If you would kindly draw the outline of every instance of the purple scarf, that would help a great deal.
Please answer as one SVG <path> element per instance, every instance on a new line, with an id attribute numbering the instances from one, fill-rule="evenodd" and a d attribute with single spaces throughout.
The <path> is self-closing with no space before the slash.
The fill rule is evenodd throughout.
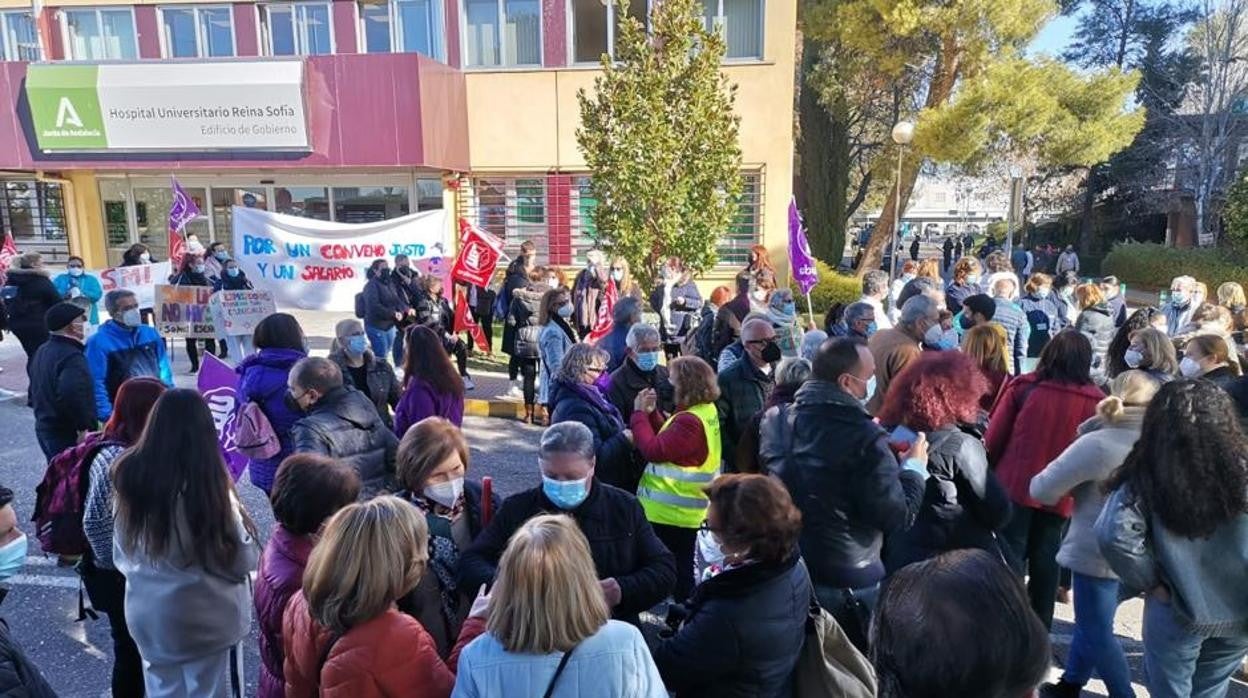
<path id="1" fill-rule="evenodd" d="M 617 408 L 610 402 L 606 399 L 597 387 L 579 383 L 568 385 L 572 390 L 607 414 L 616 424 L 618 429 L 624 429 L 624 422 L 621 414 Z"/>

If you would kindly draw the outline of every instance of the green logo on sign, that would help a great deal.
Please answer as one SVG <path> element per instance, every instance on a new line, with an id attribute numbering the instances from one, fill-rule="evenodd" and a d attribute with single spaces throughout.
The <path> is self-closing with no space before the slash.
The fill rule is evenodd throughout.
<path id="1" fill-rule="evenodd" d="M 29 67 L 26 82 L 26 91 L 38 146 L 42 151 L 104 149 L 108 145 L 97 89 L 98 66 L 78 65 L 48 65 L 36 64 Z"/>

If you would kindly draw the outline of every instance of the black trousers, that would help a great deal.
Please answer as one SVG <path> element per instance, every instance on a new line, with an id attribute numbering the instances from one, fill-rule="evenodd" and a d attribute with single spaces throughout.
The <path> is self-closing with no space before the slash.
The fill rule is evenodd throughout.
<path id="1" fill-rule="evenodd" d="M 198 348 L 198 342 L 203 342 L 205 351 L 211 353 L 216 354 L 217 346 L 215 339 L 197 339 L 187 338 L 185 341 L 187 355 L 190 361 L 192 371 L 197 371 L 200 364 L 200 356 Z"/>
<path id="2" fill-rule="evenodd" d="M 449 355 L 455 358 L 459 373 L 463 378 L 468 376 L 467 366 L 468 350 L 468 345 L 462 338 L 456 337 L 454 341 L 446 344 L 446 349 Z"/>
<path id="3" fill-rule="evenodd" d="M 488 346 L 493 350 L 493 328 L 494 316 L 491 308 L 491 312 L 487 314 L 481 314 L 474 310 L 472 313 L 474 320 L 481 328 Z"/>
<path id="4" fill-rule="evenodd" d="M 1014 572 L 1021 577 L 1027 576 L 1027 593 L 1033 609 L 1047 629 L 1051 628 L 1060 576 L 1060 567 L 1055 557 L 1060 547 L 1066 520 L 1059 515 L 1028 507 L 1016 506 L 1010 521 L 1002 531 L 1000 536 L 1007 559 Z"/>
<path id="5" fill-rule="evenodd" d="M 525 405 L 534 405 L 536 402 L 536 382 L 539 366 L 539 360 L 535 359 L 516 359 L 519 365 L 519 371 L 523 378 L 523 397 Z"/>
<path id="6" fill-rule="evenodd" d="M 54 456 L 71 447 L 77 443 L 77 434 L 72 432 L 69 433 L 36 429 L 36 438 L 46 458 L 50 462 Z"/>
<path id="7" fill-rule="evenodd" d="M 697 529 L 677 527 L 660 524 L 653 524 L 653 528 L 657 536 L 675 557 L 676 571 L 676 583 L 673 595 L 676 602 L 683 603 L 688 599 L 694 587 L 693 570 L 693 560 L 697 537 Z"/>
<path id="8" fill-rule="evenodd" d="M 26 366 L 28 377 L 31 363 L 36 352 L 49 338 L 49 332 L 45 329 L 31 329 L 24 327 L 20 330 L 14 330 L 13 332 L 17 337 L 27 358 Z"/>
<path id="9" fill-rule="evenodd" d="M 134 696 L 140 698 L 145 695 L 141 656 L 127 626 L 124 611 L 125 579 L 118 571 L 97 568 L 88 560 L 80 569 L 85 587 L 95 609 L 105 614 L 109 619 L 114 655 L 111 682 L 112 696 Z"/>

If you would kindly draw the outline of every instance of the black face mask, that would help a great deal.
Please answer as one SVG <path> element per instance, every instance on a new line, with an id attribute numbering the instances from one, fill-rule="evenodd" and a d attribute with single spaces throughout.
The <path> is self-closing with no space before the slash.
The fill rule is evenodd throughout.
<path id="1" fill-rule="evenodd" d="M 390 277 L 391 271 L 389 268 L 384 268 L 379 270 L 377 275 L 382 281 L 386 280 Z"/>
<path id="2" fill-rule="evenodd" d="M 761 357 L 766 363 L 774 363 L 779 361 L 782 357 L 782 351 L 778 344 L 774 341 L 768 341 L 762 350 Z"/>
<path id="3" fill-rule="evenodd" d="M 308 411 L 300 406 L 298 402 L 292 394 L 288 391 L 284 394 L 283 401 L 285 406 L 293 412 L 300 414 L 304 414 Z"/>

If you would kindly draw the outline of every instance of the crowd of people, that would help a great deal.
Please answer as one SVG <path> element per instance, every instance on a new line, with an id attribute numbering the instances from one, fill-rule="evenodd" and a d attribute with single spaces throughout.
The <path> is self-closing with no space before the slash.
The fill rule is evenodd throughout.
<path id="1" fill-rule="evenodd" d="M 1112 627 L 1121 600 L 1143 595 L 1146 683 L 1153 696 L 1221 696 L 1248 651 L 1248 600 L 1241 587 L 1248 556 L 1248 383 L 1240 367 L 1248 318 L 1242 286 L 1224 283 L 1214 295 L 1189 276 L 1176 278 L 1162 307 L 1128 310 L 1118 280 L 1023 272 L 1003 250 L 951 260 L 904 264 L 898 280 L 876 270 L 863 275 L 861 299 L 829 309 L 821 328 L 803 319 L 762 246 L 733 281 L 703 297 L 678 258 L 664 261 L 655 290 L 644 297 L 625 262 L 592 251 L 575 277 L 536 264 L 536 250 L 526 243 L 496 289 L 470 289 L 471 307 L 483 325 L 502 318 L 510 371 L 529 422 L 544 424 L 530 487 L 501 500 L 478 481 L 463 423 L 468 341 L 455 335 L 441 280 L 419 274 L 402 258 L 373 263 L 354 317 L 339 322 L 329 357 L 311 356 L 298 319 L 278 312 L 260 322 L 238 361 L 250 483 L 266 494 L 277 524 L 262 541 L 224 465 L 209 407 L 197 392 L 173 388 L 163 340 L 142 322 L 134 294 L 116 290 L 103 297 L 108 320 L 83 344 L 88 307 L 49 296 L 30 382 L 39 442 L 50 461 L 79 460 L 81 572 L 89 599 L 112 628 L 114 696 L 242 695 L 240 650 L 258 621 L 261 696 L 799 696 L 812 652 L 820 664 L 872 665 L 866 696 L 1075 696 L 1097 675 L 1115 698 L 1134 695 L 1129 667 Z M 1053 660 L 1049 639 L 1056 604 L 1073 596 L 1076 627 L 1060 681 L 1042 686 Z M 0 497 L 0 576 L 17 572 L 6 552 L 27 546 Z M 21 664 L 36 696 L 42 679 L 10 638 L 0 636 L 2 659 Z M 816 618 L 833 618 L 846 639 L 831 651 L 813 630 Z M 598 333 L 609 290 L 615 294 L 610 332 Z M 203 261 L 191 261 L 187 283 L 209 274 Z"/>

